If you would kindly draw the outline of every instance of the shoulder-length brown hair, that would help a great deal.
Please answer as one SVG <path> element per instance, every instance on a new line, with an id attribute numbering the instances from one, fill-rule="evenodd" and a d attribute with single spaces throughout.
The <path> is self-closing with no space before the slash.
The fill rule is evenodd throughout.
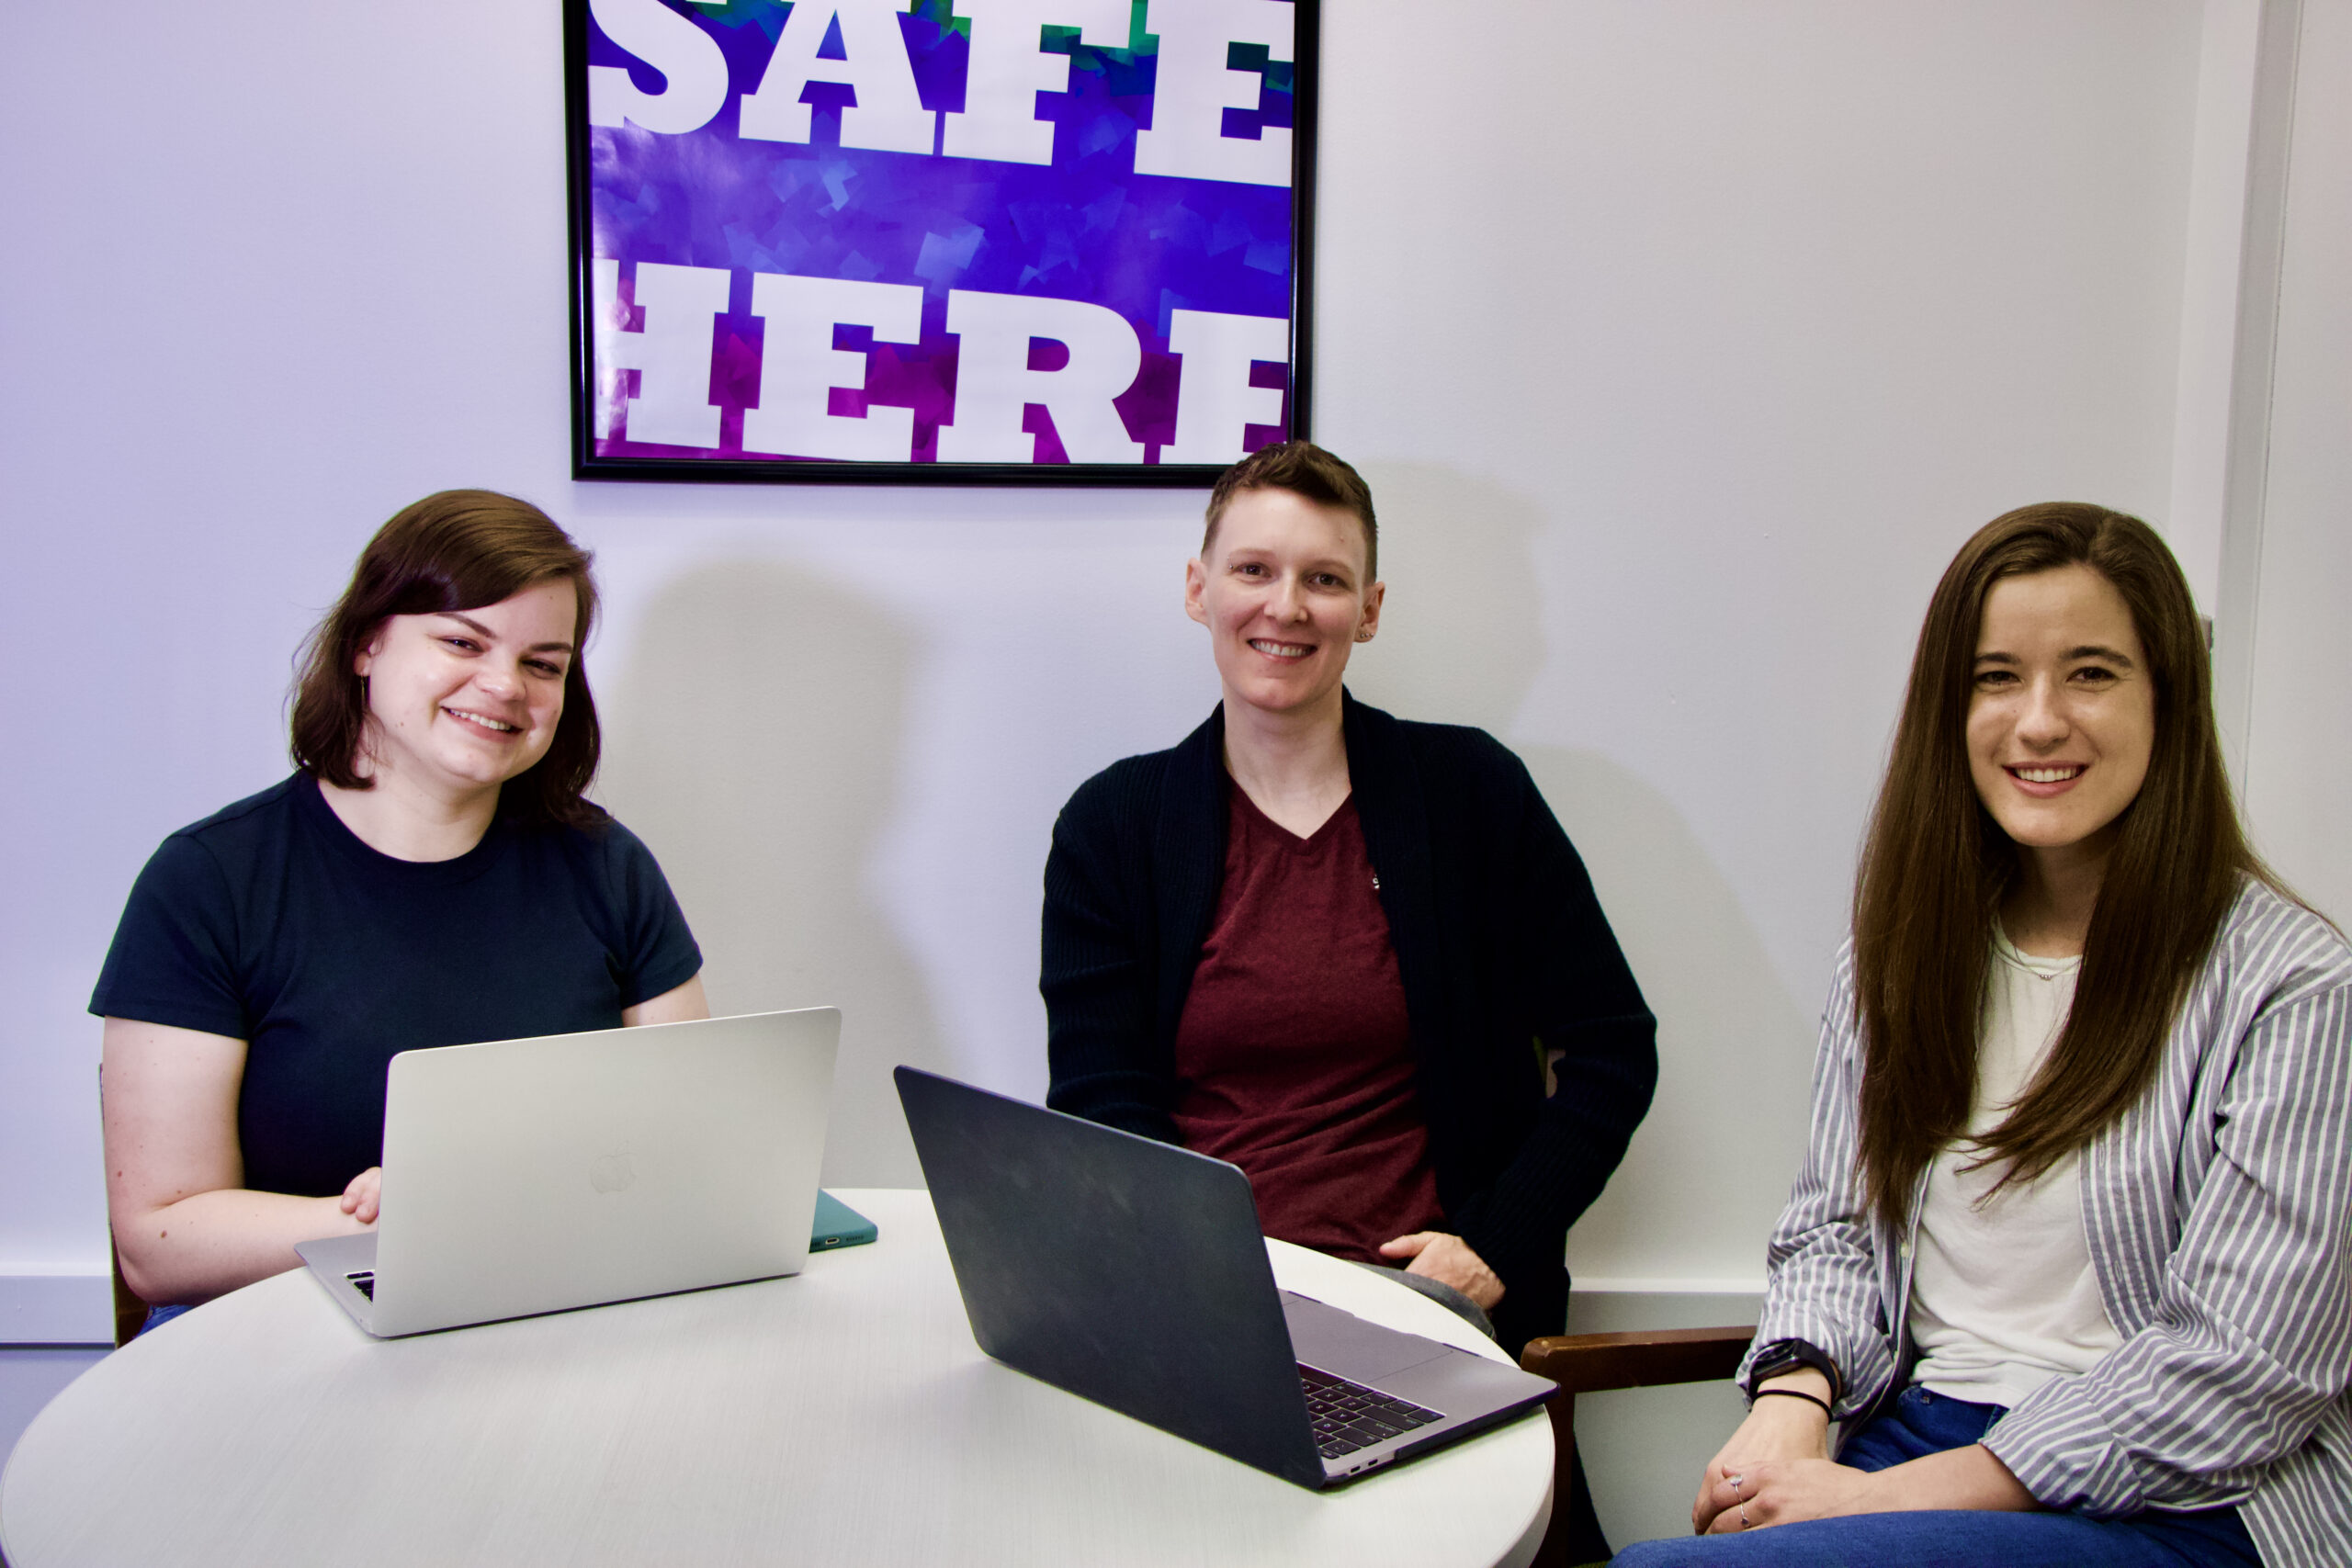
<path id="1" fill-rule="evenodd" d="M 1965 1133 L 1970 1117 L 1993 920 L 2020 871 L 2017 849 L 1978 800 L 1964 741 L 1982 614 L 1992 585 L 2004 579 L 2081 564 L 2098 573 L 2124 598 L 2152 671 L 2156 719 L 2149 768 L 2106 866 L 2069 1016 L 2043 1067 L 2002 1122 L 1975 1144 L 1984 1160 L 2009 1162 L 2004 1180 L 2032 1180 L 2115 1122 L 2149 1084 L 2173 1015 L 2247 875 L 2278 886 L 2247 843 L 2237 818 L 2217 736 L 2206 641 L 2187 582 L 2163 540 L 2141 520 L 2095 505 L 2057 502 L 2019 508 L 1990 522 L 1964 545 L 1937 586 L 1919 637 L 1903 712 L 1858 871 L 1853 914 L 1856 1007 L 1865 1048 L 1860 1113 L 1862 1168 L 1872 1209 L 1899 1224 L 1907 1214 L 1917 1179 L 1944 1145 Z"/>
<path id="2" fill-rule="evenodd" d="M 291 753 L 296 765 L 324 782 L 353 790 L 372 787 L 357 769 L 367 719 L 365 688 L 355 668 L 356 659 L 389 616 L 468 610 L 495 604 L 546 579 L 569 579 L 579 607 L 560 716 L 548 753 L 501 790 L 501 811 L 533 820 L 586 827 L 603 819 L 603 811 L 582 798 L 597 770 L 602 737 L 582 658 L 598 606 L 590 555 L 539 509 L 517 499 L 488 491 L 453 489 L 428 496 L 398 513 L 379 530 L 362 552 L 348 587 L 304 644 L 291 712 Z"/>

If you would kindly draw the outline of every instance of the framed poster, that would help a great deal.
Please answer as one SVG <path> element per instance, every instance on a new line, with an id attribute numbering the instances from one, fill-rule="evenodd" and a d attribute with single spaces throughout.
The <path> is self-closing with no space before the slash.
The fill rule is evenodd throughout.
<path id="1" fill-rule="evenodd" d="M 566 0 L 572 241 L 574 474 L 585 478 L 1204 485 L 1249 450 L 1306 433 L 1316 0 Z"/>

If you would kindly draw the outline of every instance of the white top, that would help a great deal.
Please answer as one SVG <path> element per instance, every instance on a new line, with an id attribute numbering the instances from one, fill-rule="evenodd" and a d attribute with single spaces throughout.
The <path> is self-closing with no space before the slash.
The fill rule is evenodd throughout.
<path id="1" fill-rule="evenodd" d="M 1549 1422 L 1538 1414 L 1328 1495 L 1284 1483 L 989 1361 L 974 1344 L 926 1193 L 870 1190 L 839 1195 L 880 1225 L 877 1244 L 815 1254 L 800 1276 L 388 1341 L 367 1337 L 304 1269 L 279 1275 L 199 1307 L 98 1362 L 33 1421 L 0 1478 L 0 1549 L 13 1568 L 128 1564 L 497 1565 L 693 1564 L 1526 1564 L 1547 1521 L 1553 1456 Z M 1438 1304 L 1374 1272 L 1275 1241 L 1268 1244 L 1279 1282 L 1364 1315 L 1501 1359 L 1501 1352 Z"/>
<path id="2" fill-rule="evenodd" d="M 2081 1217 L 2079 1156 L 2071 1153 L 2030 1185 L 2014 1185 L 1987 1199 L 2006 1166 L 1971 1168 L 1976 1145 L 1963 1138 L 1946 1147 L 1932 1164 L 1918 1220 L 1909 1328 L 1921 1355 L 1912 1380 L 1937 1393 L 1973 1402 L 2013 1406 L 2054 1376 L 2080 1374 L 2121 1342 L 2102 1301 Z M 2070 1010 L 2081 960 L 2039 958 L 2018 951 L 1996 926 L 1969 1134 L 1978 1135 L 1997 1125 L 2040 1069 Z"/>

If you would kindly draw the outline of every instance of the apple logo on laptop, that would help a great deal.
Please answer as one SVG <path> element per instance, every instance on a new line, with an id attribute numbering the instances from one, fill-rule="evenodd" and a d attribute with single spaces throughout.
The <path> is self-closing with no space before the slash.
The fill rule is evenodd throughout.
<path id="1" fill-rule="evenodd" d="M 592 1186 L 598 1193 L 612 1193 L 623 1190 L 633 1185 L 636 1176 L 629 1154 L 625 1150 L 605 1155 L 593 1163 L 589 1174 Z"/>

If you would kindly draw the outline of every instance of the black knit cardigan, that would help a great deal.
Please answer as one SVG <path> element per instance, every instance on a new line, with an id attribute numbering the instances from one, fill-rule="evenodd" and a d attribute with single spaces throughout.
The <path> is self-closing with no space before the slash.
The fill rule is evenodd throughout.
<path id="1" fill-rule="evenodd" d="M 1655 1025 L 1574 849 L 1517 756 L 1481 729 L 1401 721 L 1346 697 L 1343 723 L 1352 790 L 1405 988 L 1438 1195 L 1448 1223 L 1503 1280 L 1507 1292 L 1495 1315 L 1505 1346 L 1564 1328 L 1567 1294 L 1564 1234 L 1600 1192 L 1647 1108 L 1656 1082 Z M 1220 889 L 1227 822 L 1221 707 L 1177 748 L 1117 762 L 1080 786 L 1057 818 L 1045 875 L 1041 987 L 1048 1015 L 1050 1106 L 1162 1141 L 1175 1143 L 1173 1039 Z M 1555 1056 L 1556 1090 L 1544 1094 L 1543 1057 Z"/>

